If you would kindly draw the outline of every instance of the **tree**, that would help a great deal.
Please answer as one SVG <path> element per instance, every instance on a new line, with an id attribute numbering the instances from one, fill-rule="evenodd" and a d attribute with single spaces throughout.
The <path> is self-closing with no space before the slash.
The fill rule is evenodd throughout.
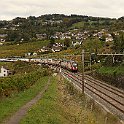
<path id="1" fill-rule="evenodd" d="M 70 47 L 71 42 L 70 39 L 66 38 L 64 41 L 64 46 L 69 47 Z"/>
<path id="2" fill-rule="evenodd" d="M 115 36 L 114 39 L 114 45 L 113 49 L 117 52 L 124 52 L 124 33 L 120 33 L 120 35 L 119 36 Z"/>
<path id="3" fill-rule="evenodd" d="M 50 42 L 48 46 L 51 48 L 55 42 L 55 39 L 54 38 L 50 38 Z"/>
<path id="4" fill-rule="evenodd" d="M 87 52 L 88 51 L 91 53 L 97 53 L 100 48 L 102 48 L 102 42 L 97 38 L 92 39 L 92 38 L 88 40 L 83 43 L 84 50 L 85 48 Z"/>
<path id="5" fill-rule="evenodd" d="M 7 40 L 10 41 L 20 41 L 21 39 L 21 33 L 18 31 L 9 31 L 7 36 Z"/>

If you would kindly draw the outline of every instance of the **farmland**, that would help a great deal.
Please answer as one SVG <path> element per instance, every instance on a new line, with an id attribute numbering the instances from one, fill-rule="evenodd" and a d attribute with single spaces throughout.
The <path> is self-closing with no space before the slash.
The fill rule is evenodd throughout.
<path id="1" fill-rule="evenodd" d="M 35 41 L 37 42 L 32 42 L 20 44 L 21 45 L 16 44 L 12 45 L 8 45 L 0 46 L 0 57 L 4 57 L 17 56 L 24 56 L 25 54 L 25 53 L 29 52 L 33 52 L 38 50 L 39 49 L 43 47 L 43 46 L 48 44 L 48 41 Z"/>

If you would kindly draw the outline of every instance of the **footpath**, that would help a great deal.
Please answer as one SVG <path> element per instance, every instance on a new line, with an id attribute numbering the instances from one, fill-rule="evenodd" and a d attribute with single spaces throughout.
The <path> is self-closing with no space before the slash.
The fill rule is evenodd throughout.
<path id="1" fill-rule="evenodd" d="M 33 105 L 37 103 L 37 101 L 39 101 L 42 97 L 43 95 L 47 90 L 51 82 L 50 83 L 50 78 L 49 78 L 47 83 L 43 90 L 35 97 L 30 101 L 19 109 L 12 117 L 9 117 L 11 118 L 3 122 L 3 124 L 19 124 L 20 120 L 26 115 L 28 111 Z"/>

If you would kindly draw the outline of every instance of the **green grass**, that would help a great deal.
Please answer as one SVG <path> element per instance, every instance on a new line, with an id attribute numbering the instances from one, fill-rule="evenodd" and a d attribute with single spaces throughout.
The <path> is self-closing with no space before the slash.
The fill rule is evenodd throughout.
<path id="1" fill-rule="evenodd" d="M 4 57 L 15 56 L 23 56 L 25 53 L 30 52 L 35 52 L 40 48 L 42 48 L 42 46 L 47 45 L 49 41 L 36 41 L 36 42 L 22 43 L 24 44 L 16 45 L 17 44 L 11 45 L 6 45 L 0 46 L 0 57 Z"/>
<path id="2" fill-rule="evenodd" d="M 58 106 L 57 105 L 57 93 L 56 88 L 57 90 L 57 85 L 55 79 L 51 79 L 51 83 L 52 83 L 49 88 L 48 90 L 39 102 L 31 109 L 27 115 L 21 122 L 21 124 L 28 124 L 26 123 L 33 124 L 49 124 L 47 123 L 52 124 L 63 124 L 62 120 L 61 122 L 62 119 L 60 115 L 60 111 Z"/>
<path id="3" fill-rule="evenodd" d="M 31 89 L 27 89 L 22 92 L 21 92 L 17 94 L 13 94 L 10 98 L 5 98 L 0 100 L 0 124 L 6 117 L 10 116 L 15 112 L 23 105 L 25 104 L 38 94 L 43 88 L 46 84 L 48 80 L 48 77 L 42 77 L 31 87 L 29 88 Z"/>
<path id="4" fill-rule="evenodd" d="M 123 76 L 124 72 L 124 66 L 122 64 L 121 66 L 111 67 L 102 67 L 97 71 L 100 73 L 105 74 L 109 74 L 113 75 L 115 72 L 117 75 L 122 74 Z"/>

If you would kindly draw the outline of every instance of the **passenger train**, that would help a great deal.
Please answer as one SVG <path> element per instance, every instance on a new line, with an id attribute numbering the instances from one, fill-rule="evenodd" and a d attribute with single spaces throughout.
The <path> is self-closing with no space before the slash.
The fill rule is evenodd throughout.
<path id="1" fill-rule="evenodd" d="M 43 59 L 37 58 L 6 58 L 4 59 L 0 59 L 1 63 L 2 61 L 5 62 L 13 62 L 20 61 L 31 62 L 43 64 L 51 65 L 61 67 L 69 70 L 73 72 L 77 72 L 78 70 L 78 65 L 75 61 L 69 60 L 60 59 L 46 58 L 41 58 Z"/>

